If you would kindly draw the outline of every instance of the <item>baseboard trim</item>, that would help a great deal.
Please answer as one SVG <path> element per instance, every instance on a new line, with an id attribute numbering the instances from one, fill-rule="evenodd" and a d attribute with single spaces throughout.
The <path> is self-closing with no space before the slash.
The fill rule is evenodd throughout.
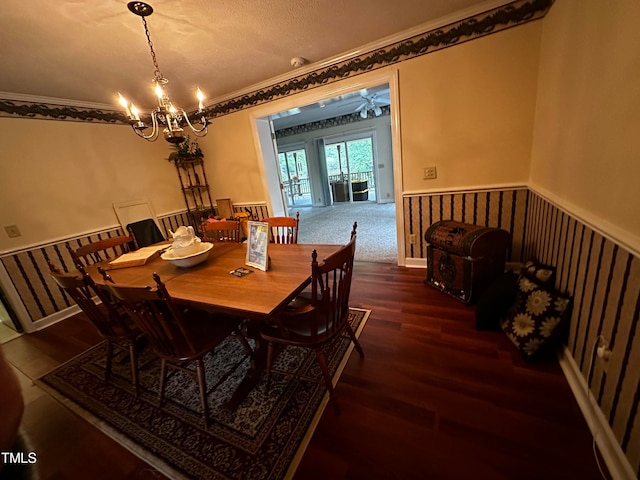
<path id="1" fill-rule="evenodd" d="M 603 459 L 613 480 L 637 480 L 637 477 L 633 471 L 631 466 L 602 411 L 592 396 L 587 394 L 588 388 L 583 376 L 566 345 L 558 355 L 559 363 L 576 400 L 591 431 Z"/>
<path id="2" fill-rule="evenodd" d="M 82 311 L 77 305 L 73 305 L 65 309 L 57 312 L 56 312 L 41 319 L 35 322 L 33 322 L 34 330 L 35 331 L 41 330 L 50 326 L 56 323 L 79 313 Z"/>
<path id="3" fill-rule="evenodd" d="M 405 266 L 409 268 L 421 268 L 426 269 L 427 265 L 426 262 L 426 258 L 405 258 Z"/>

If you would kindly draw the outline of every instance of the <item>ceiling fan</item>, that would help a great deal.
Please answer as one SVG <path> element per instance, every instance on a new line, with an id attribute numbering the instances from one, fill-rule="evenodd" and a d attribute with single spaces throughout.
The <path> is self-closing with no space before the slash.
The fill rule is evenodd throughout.
<path id="1" fill-rule="evenodd" d="M 368 113 L 371 112 L 376 116 L 380 116 L 382 114 L 382 110 L 376 99 L 377 93 L 372 94 L 374 95 L 367 95 L 361 94 L 363 101 L 361 105 L 357 107 L 355 111 L 360 113 L 361 118 L 365 119 L 368 117 Z M 385 105 L 382 102 L 381 105 Z"/>

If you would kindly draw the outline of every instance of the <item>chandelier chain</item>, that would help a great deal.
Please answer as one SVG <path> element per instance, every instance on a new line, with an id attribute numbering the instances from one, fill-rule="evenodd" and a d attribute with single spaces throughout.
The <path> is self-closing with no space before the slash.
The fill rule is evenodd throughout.
<path id="1" fill-rule="evenodd" d="M 159 82 L 164 83 L 164 77 L 160 71 L 155 52 L 153 48 L 153 44 L 151 39 L 150 34 L 146 20 L 144 16 L 141 17 L 142 20 L 149 47 L 153 63 L 155 68 L 154 75 L 155 79 Z"/>

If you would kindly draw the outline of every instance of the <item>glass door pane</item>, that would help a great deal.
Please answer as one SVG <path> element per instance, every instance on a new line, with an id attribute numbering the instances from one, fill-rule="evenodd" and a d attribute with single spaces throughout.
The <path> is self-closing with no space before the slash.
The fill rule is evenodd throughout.
<path id="1" fill-rule="evenodd" d="M 375 200 L 375 183 L 374 168 L 373 139 L 371 134 L 361 138 L 327 144 L 325 148 L 325 152 L 329 183 L 331 188 L 334 202 Z"/>
<path id="2" fill-rule="evenodd" d="M 349 163 L 350 179 L 353 193 L 354 201 L 358 201 L 375 200 L 375 182 L 374 169 L 373 146 L 373 140 L 371 136 L 346 142 Z"/>
<path id="3" fill-rule="evenodd" d="M 287 201 L 289 207 L 296 205 L 311 205 L 312 201 L 306 154 L 306 150 L 303 148 L 284 152 L 278 154 L 280 168 L 286 195 Z"/>

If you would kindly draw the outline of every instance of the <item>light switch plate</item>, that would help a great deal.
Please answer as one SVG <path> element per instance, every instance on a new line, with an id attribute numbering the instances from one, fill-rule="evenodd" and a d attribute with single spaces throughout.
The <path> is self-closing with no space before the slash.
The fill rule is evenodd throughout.
<path id="1" fill-rule="evenodd" d="M 10 226 L 5 226 L 4 228 L 9 238 L 14 238 L 19 237 L 22 235 L 21 234 L 17 226 L 18 225 L 8 225 Z"/>

